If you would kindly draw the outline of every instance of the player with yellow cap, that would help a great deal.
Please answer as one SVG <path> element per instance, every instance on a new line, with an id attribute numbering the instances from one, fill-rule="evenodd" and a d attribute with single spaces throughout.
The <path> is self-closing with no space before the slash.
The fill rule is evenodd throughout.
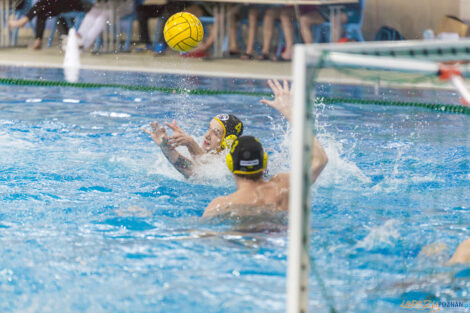
<path id="1" fill-rule="evenodd" d="M 175 119 L 171 123 L 165 123 L 173 132 L 172 136 L 167 135 L 165 127 L 160 126 L 158 122 L 150 123 L 151 130 L 143 129 L 146 133 L 150 135 L 157 145 L 161 148 L 164 155 L 177 170 L 187 178 L 194 174 L 194 163 L 197 158 L 203 155 L 211 153 L 218 153 L 226 149 L 231 147 L 233 141 L 243 134 L 243 123 L 234 114 L 218 114 L 210 121 L 208 130 L 204 136 L 202 147 L 198 145 L 194 138 L 190 136 L 186 133 L 177 125 Z M 179 146 L 185 146 L 191 155 L 191 159 L 184 157 L 174 149 Z"/>
<path id="2" fill-rule="evenodd" d="M 235 192 L 227 196 L 218 197 L 211 202 L 204 212 L 203 217 L 211 217 L 219 215 L 237 216 L 260 215 L 267 213 L 274 213 L 288 210 L 289 188 L 290 173 L 280 173 L 267 180 L 263 178 L 268 162 L 268 156 L 259 140 L 252 136 L 241 136 L 234 141 L 226 158 L 227 167 L 233 174 L 237 188 Z M 291 122 L 292 95 L 286 80 L 283 86 L 277 80 L 268 82 L 275 95 L 275 100 L 260 100 L 264 103 L 278 110 Z M 310 173 L 311 183 L 314 183 L 326 165 L 328 160 L 327 155 L 317 139 L 313 135 L 313 149 Z"/>

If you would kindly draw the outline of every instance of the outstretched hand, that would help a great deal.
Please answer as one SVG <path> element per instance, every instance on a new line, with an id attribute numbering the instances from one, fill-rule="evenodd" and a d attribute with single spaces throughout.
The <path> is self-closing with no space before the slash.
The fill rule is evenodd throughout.
<path id="1" fill-rule="evenodd" d="M 168 143 L 170 147 L 175 148 L 179 146 L 187 146 L 192 143 L 193 139 L 193 138 L 186 133 L 177 125 L 175 120 L 173 120 L 171 124 L 166 122 L 165 123 L 166 126 L 170 128 L 173 132 L 173 135 L 168 138 Z"/>
<path id="2" fill-rule="evenodd" d="M 283 85 L 277 80 L 268 80 L 268 84 L 272 90 L 275 96 L 274 100 L 268 100 L 264 99 L 260 100 L 260 102 L 268 105 L 279 111 L 282 114 L 291 122 L 292 100 L 292 90 L 289 86 L 288 82 L 285 80 L 283 80 Z"/>
<path id="3" fill-rule="evenodd" d="M 156 144 L 160 146 L 162 143 L 166 143 L 168 139 L 166 132 L 166 129 L 162 126 L 159 125 L 158 122 L 150 122 L 151 130 L 145 129 L 147 128 L 142 128 L 143 131 L 152 137 Z"/>
<path id="4" fill-rule="evenodd" d="M 187 146 L 188 150 L 193 157 L 199 155 L 204 154 L 204 152 L 197 143 L 191 136 L 186 133 L 177 125 L 174 119 L 171 124 L 169 123 L 164 123 L 173 131 L 173 135 L 168 138 L 168 142 L 169 146 L 173 149 L 179 146 Z"/>

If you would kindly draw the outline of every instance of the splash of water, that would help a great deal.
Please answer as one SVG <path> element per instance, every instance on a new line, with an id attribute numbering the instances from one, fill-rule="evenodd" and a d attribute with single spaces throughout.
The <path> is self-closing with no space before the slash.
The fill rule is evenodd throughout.
<path id="1" fill-rule="evenodd" d="M 218 155 L 213 154 L 209 154 L 199 157 L 198 162 L 196 166 L 196 174 L 192 178 L 194 182 L 199 183 L 211 185 L 220 186 L 234 185 L 234 180 L 231 173 L 228 169 L 225 162 L 226 153 L 222 153 Z"/>
<path id="2" fill-rule="evenodd" d="M 91 112 L 90 115 L 95 116 L 107 117 L 114 118 L 129 118 L 131 115 L 127 113 L 113 112 L 95 111 L 93 112 Z"/>
<path id="3" fill-rule="evenodd" d="M 363 239 L 356 244 L 356 248 L 362 248 L 367 250 L 371 250 L 377 248 L 381 248 L 389 246 L 394 246 L 393 241 L 399 238 L 400 234 L 398 228 L 399 221 L 394 219 L 386 221 L 383 225 L 369 228 L 369 234 Z"/>
<path id="4" fill-rule="evenodd" d="M 217 186 L 234 185 L 234 181 L 232 176 L 225 163 L 225 154 L 216 155 L 214 154 L 209 154 L 200 156 L 195 164 L 194 175 L 188 180 L 192 183 Z M 173 179 L 181 181 L 185 181 L 183 175 L 178 172 L 165 157 L 160 151 L 154 155 L 156 158 L 154 162 L 148 170 L 149 174 L 155 174 L 164 176 Z M 181 153 L 185 157 L 192 159 L 185 148 L 177 148 L 177 151 Z M 198 142 L 202 141 L 200 137 L 194 139 Z M 160 150 L 157 146 L 155 149 Z"/>
<path id="5" fill-rule="evenodd" d="M 2 131 L 0 131 L 0 150 L 3 150 L 10 151 L 14 148 L 15 149 L 22 150 L 26 150 L 34 147 L 34 144 L 25 140 L 28 137 L 19 138 Z"/>
<path id="6" fill-rule="evenodd" d="M 366 175 L 363 172 L 358 166 L 345 155 L 344 146 L 342 143 L 333 138 L 329 135 L 326 134 L 319 136 L 319 140 L 322 144 L 328 157 L 328 163 L 321 176 L 322 177 L 319 181 L 319 184 L 323 186 L 349 185 L 353 182 L 358 182 L 362 184 L 366 184 L 371 182 L 371 179 Z"/>
<path id="7" fill-rule="evenodd" d="M 320 123 L 316 122 L 317 136 L 324 147 L 329 158 L 329 162 L 325 171 L 320 177 L 316 185 L 327 186 L 337 185 L 337 184 L 354 186 L 370 183 L 371 179 L 366 175 L 362 171 L 349 157 L 350 151 L 355 147 L 349 148 L 345 148 L 345 143 L 340 142 L 332 135 L 327 133 L 326 126 Z M 272 138 L 262 138 L 263 144 L 269 155 L 267 179 L 268 178 L 280 173 L 289 172 L 290 168 L 290 155 L 291 131 L 289 126 L 285 121 L 281 121 L 270 118 L 269 128 L 271 129 Z M 234 186 L 234 181 L 231 174 L 228 170 L 225 163 L 225 155 L 216 156 L 210 155 L 198 165 L 197 174 L 189 180 L 194 183 L 218 186 Z M 184 181 L 183 176 L 177 172 L 160 152 L 154 155 L 157 157 L 149 172 L 151 174 L 159 174 L 174 179 Z M 184 121 L 188 119 L 187 111 L 181 109 L 181 104 L 176 119 L 184 122 L 178 123 L 181 128 L 186 129 Z M 188 135 L 192 135 L 199 143 L 203 141 L 202 136 L 197 136 L 196 131 Z M 187 156 L 185 149 L 178 150 L 184 155 Z M 189 108 L 193 108 L 195 106 L 185 105 Z"/>
<path id="8" fill-rule="evenodd" d="M 324 187 L 341 185 L 356 186 L 357 182 L 361 184 L 367 184 L 371 182 L 371 180 L 351 159 L 356 143 L 355 141 L 350 148 L 346 148 L 345 143 L 340 141 L 332 134 L 327 132 L 327 128 L 330 126 L 327 121 L 321 118 L 324 114 L 326 107 L 322 99 L 318 99 L 314 111 L 316 132 L 315 132 L 318 139 L 324 148 L 328 158 L 328 163 L 322 174 L 320 176 L 316 184 Z"/>
<path id="9" fill-rule="evenodd" d="M 403 164 L 404 160 L 404 153 L 409 149 L 409 145 L 404 143 L 398 142 L 394 142 L 384 147 L 384 149 L 395 149 L 397 150 L 395 159 L 393 161 L 393 168 L 391 173 L 385 175 L 383 180 L 371 188 L 371 192 L 375 193 L 379 192 L 383 192 L 387 193 L 392 192 L 396 192 L 405 185 L 403 184 L 409 185 L 410 182 L 416 182 L 417 176 L 411 178 L 407 177 L 403 178 L 399 176 L 400 172 L 399 167 Z"/>
<path id="10" fill-rule="evenodd" d="M 63 66 L 64 70 L 64 75 L 67 82 L 77 82 L 78 80 L 80 68 L 80 54 L 78 44 L 77 36 L 74 28 L 71 28 L 68 35 Z"/>

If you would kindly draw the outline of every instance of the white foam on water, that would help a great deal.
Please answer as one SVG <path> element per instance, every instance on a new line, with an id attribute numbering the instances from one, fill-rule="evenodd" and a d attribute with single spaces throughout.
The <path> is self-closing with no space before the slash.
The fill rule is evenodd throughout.
<path id="1" fill-rule="evenodd" d="M 408 145 L 403 142 L 390 142 L 384 146 L 384 149 L 399 149 L 403 148 L 407 146 Z"/>
<path id="2" fill-rule="evenodd" d="M 337 184 L 356 186 L 358 181 L 361 184 L 366 183 L 370 183 L 371 179 L 352 161 L 348 159 L 348 155 L 344 150 L 345 143 L 339 142 L 324 130 L 320 128 L 317 136 L 324 147 L 329 159 L 328 165 L 318 180 L 318 185 L 323 186 L 333 186 Z M 284 123 L 280 123 L 273 120 L 270 126 L 273 140 L 278 140 L 281 136 L 282 142 L 275 146 L 269 143 L 269 138 L 261 138 L 262 143 L 269 155 L 267 179 L 277 174 L 290 171 L 290 154 L 291 132 L 289 126 Z M 197 173 L 189 180 L 195 183 L 214 185 L 235 185 L 232 175 L 227 168 L 225 161 L 225 154 L 220 155 L 208 155 L 203 158 L 201 163 L 197 167 Z M 157 146 L 158 152 L 154 154 L 156 158 L 148 174 L 159 174 L 173 179 L 184 180 L 183 176 L 177 171 L 173 167 L 165 158 Z M 197 142 L 203 142 L 203 137 L 195 138 Z M 180 152 L 186 153 L 185 149 L 181 149 Z M 92 114 L 100 114 L 103 112 L 95 112 Z M 184 128 L 185 125 L 179 125 Z"/>
<path id="3" fill-rule="evenodd" d="M 402 184 L 408 180 L 398 179 L 394 177 L 388 177 L 372 187 L 369 191 L 375 194 L 376 193 L 381 193 L 379 192 L 386 193 L 390 193 L 398 191 Z"/>
<path id="4" fill-rule="evenodd" d="M 271 132 L 273 137 L 282 136 L 282 140 L 281 144 L 274 149 L 273 147 L 269 147 L 267 142 L 263 143 L 263 146 L 268 154 L 268 164 L 267 168 L 269 177 L 281 173 L 290 172 L 290 155 L 291 131 L 290 127 L 286 127 L 282 124 L 275 124 L 274 120 L 271 120 Z"/>
<path id="5" fill-rule="evenodd" d="M 214 154 L 209 154 L 198 157 L 194 164 L 194 175 L 187 180 L 192 183 L 217 186 L 221 186 L 234 183 L 232 176 L 225 163 L 225 154 L 216 155 Z M 164 156 L 159 147 L 155 146 L 155 149 L 159 151 L 154 154 L 155 160 L 148 170 L 148 174 L 155 174 L 164 176 L 174 180 L 184 181 L 186 180 L 182 174 L 178 172 L 168 160 Z M 185 148 L 177 148 L 178 153 L 179 152 L 185 157 L 192 160 Z"/>
<path id="6" fill-rule="evenodd" d="M 362 184 L 370 183 L 371 179 L 366 175 L 363 172 L 353 161 L 349 160 L 345 154 L 343 144 L 335 139 L 327 136 L 319 136 L 318 140 L 320 141 L 328 157 L 328 163 L 318 180 L 318 186 L 326 186 L 351 184 L 351 181 L 359 182 Z"/>
<path id="7" fill-rule="evenodd" d="M 203 184 L 218 186 L 231 185 L 235 184 L 232 174 L 227 167 L 225 159 L 226 157 L 226 153 L 221 153 L 217 155 L 215 154 L 209 154 L 199 157 L 197 162 L 196 169 L 196 173 L 191 179 L 192 182 Z"/>
<path id="8" fill-rule="evenodd" d="M 30 99 L 26 99 L 26 102 L 29 103 L 38 103 L 42 102 L 42 99 L 38 98 L 34 98 Z"/>
<path id="9" fill-rule="evenodd" d="M 424 175 L 426 176 L 421 176 L 418 174 L 411 176 L 400 177 L 400 178 L 394 176 L 398 174 L 398 170 L 395 171 L 394 167 L 394 174 L 386 177 L 380 182 L 372 187 L 370 190 L 373 193 L 390 193 L 397 192 L 411 185 L 418 184 L 433 182 L 439 182 L 441 183 L 445 181 L 445 179 L 434 174 Z"/>
<path id="10" fill-rule="evenodd" d="M 22 139 L 16 138 L 4 132 L 0 132 L 0 149 L 5 149 L 6 147 L 7 151 L 11 151 L 14 147 L 15 150 L 25 150 L 34 147 L 34 144 L 31 143 Z"/>
<path id="11" fill-rule="evenodd" d="M 413 176 L 409 177 L 407 177 L 407 179 L 414 183 L 418 183 L 435 182 L 442 182 L 446 181 L 443 179 L 445 178 L 439 177 L 435 174 L 431 174 L 423 176 L 421 176 L 418 174 L 414 174 Z"/>
<path id="12" fill-rule="evenodd" d="M 87 150 L 83 148 L 81 148 L 76 151 L 74 151 L 74 157 L 78 160 L 96 160 L 105 158 L 108 154 L 104 152 L 99 152 Z M 82 140 L 68 140 L 68 146 L 73 147 L 78 147 L 83 146 L 87 143 Z"/>
<path id="13" fill-rule="evenodd" d="M 132 156 L 134 155 L 130 155 L 120 156 L 113 155 L 108 158 L 108 162 L 113 163 L 117 165 L 125 167 L 129 169 L 134 172 L 144 173 L 148 173 L 154 166 L 153 164 L 153 160 L 149 160 L 136 157 Z"/>
<path id="14" fill-rule="evenodd" d="M 356 186 L 357 183 L 364 184 L 370 183 L 371 179 L 357 166 L 355 162 L 351 161 L 348 157 L 354 147 L 355 143 L 347 152 L 345 147 L 346 143 L 336 139 L 333 134 L 329 134 L 327 131 L 328 122 L 320 121 L 319 119 L 322 115 L 326 107 L 324 103 L 319 103 L 315 105 L 315 120 L 314 124 L 316 128 L 316 136 L 325 150 L 328 158 L 328 162 L 325 168 L 315 184 L 317 186 L 321 186 L 325 187 L 341 185 Z"/>
<path id="15" fill-rule="evenodd" d="M 362 248 L 368 250 L 387 247 L 394 246 L 394 241 L 400 238 L 400 234 L 398 230 L 399 222 L 400 221 L 393 219 L 386 221 L 383 225 L 372 227 L 366 227 L 369 231 L 368 235 L 357 243 L 355 247 L 358 248 Z"/>
<path id="16" fill-rule="evenodd" d="M 404 186 L 408 186 L 412 181 L 410 177 L 400 177 L 400 168 L 403 164 L 404 159 L 403 155 L 409 148 L 409 144 L 401 142 L 394 142 L 384 146 L 384 149 L 396 150 L 396 156 L 393 162 L 393 168 L 391 174 L 384 175 L 384 179 L 377 184 L 371 188 L 371 192 L 375 193 L 380 192 L 390 193 L 391 192 L 395 192 L 399 190 Z M 418 180 L 414 182 L 419 182 Z"/>
<path id="17" fill-rule="evenodd" d="M 176 170 L 164 156 L 159 147 L 155 145 L 155 151 L 157 151 L 150 156 L 155 157 L 155 161 L 149 164 L 147 173 L 153 175 L 160 175 L 176 180 L 181 181 L 185 181 L 184 176 Z"/>
<path id="18" fill-rule="evenodd" d="M 63 66 L 64 70 L 64 75 L 67 82 L 77 82 L 79 77 L 80 65 L 80 53 L 76 33 L 74 28 L 72 27 L 69 31 L 65 53 Z"/>
<path id="19" fill-rule="evenodd" d="M 80 103 L 80 100 L 78 99 L 63 99 L 63 103 Z"/>
<path id="20" fill-rule="evenodd" d="M 99 111 L 95 111 L 90 113 L 90 115 L 94 116 L 98 116 L 116 118 L 127 118 L 131 116 L 130 114 L 126 113 L 111 112 Z"/>
<path id="21" fill-rule="evenodd" d="M 109 115 L 110 117 L 115 118 L 127 118 L 131 116 L 131 115 L 127 113 L 123 113 L 111 112 Z"/>

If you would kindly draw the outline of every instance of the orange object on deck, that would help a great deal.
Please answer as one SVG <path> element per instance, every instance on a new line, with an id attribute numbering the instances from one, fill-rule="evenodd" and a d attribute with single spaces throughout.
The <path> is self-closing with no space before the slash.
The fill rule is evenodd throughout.
<path id="1" fill-rule="evenodd" d="M 463 77 L 462 72 L 461 74 L 460 70 L 455 67 L 447 65 L 441 65 L 441 66 L 438 73 L 440 80 L 445 81 L 450 79 L 454 76 L 459 76 Z"/>

